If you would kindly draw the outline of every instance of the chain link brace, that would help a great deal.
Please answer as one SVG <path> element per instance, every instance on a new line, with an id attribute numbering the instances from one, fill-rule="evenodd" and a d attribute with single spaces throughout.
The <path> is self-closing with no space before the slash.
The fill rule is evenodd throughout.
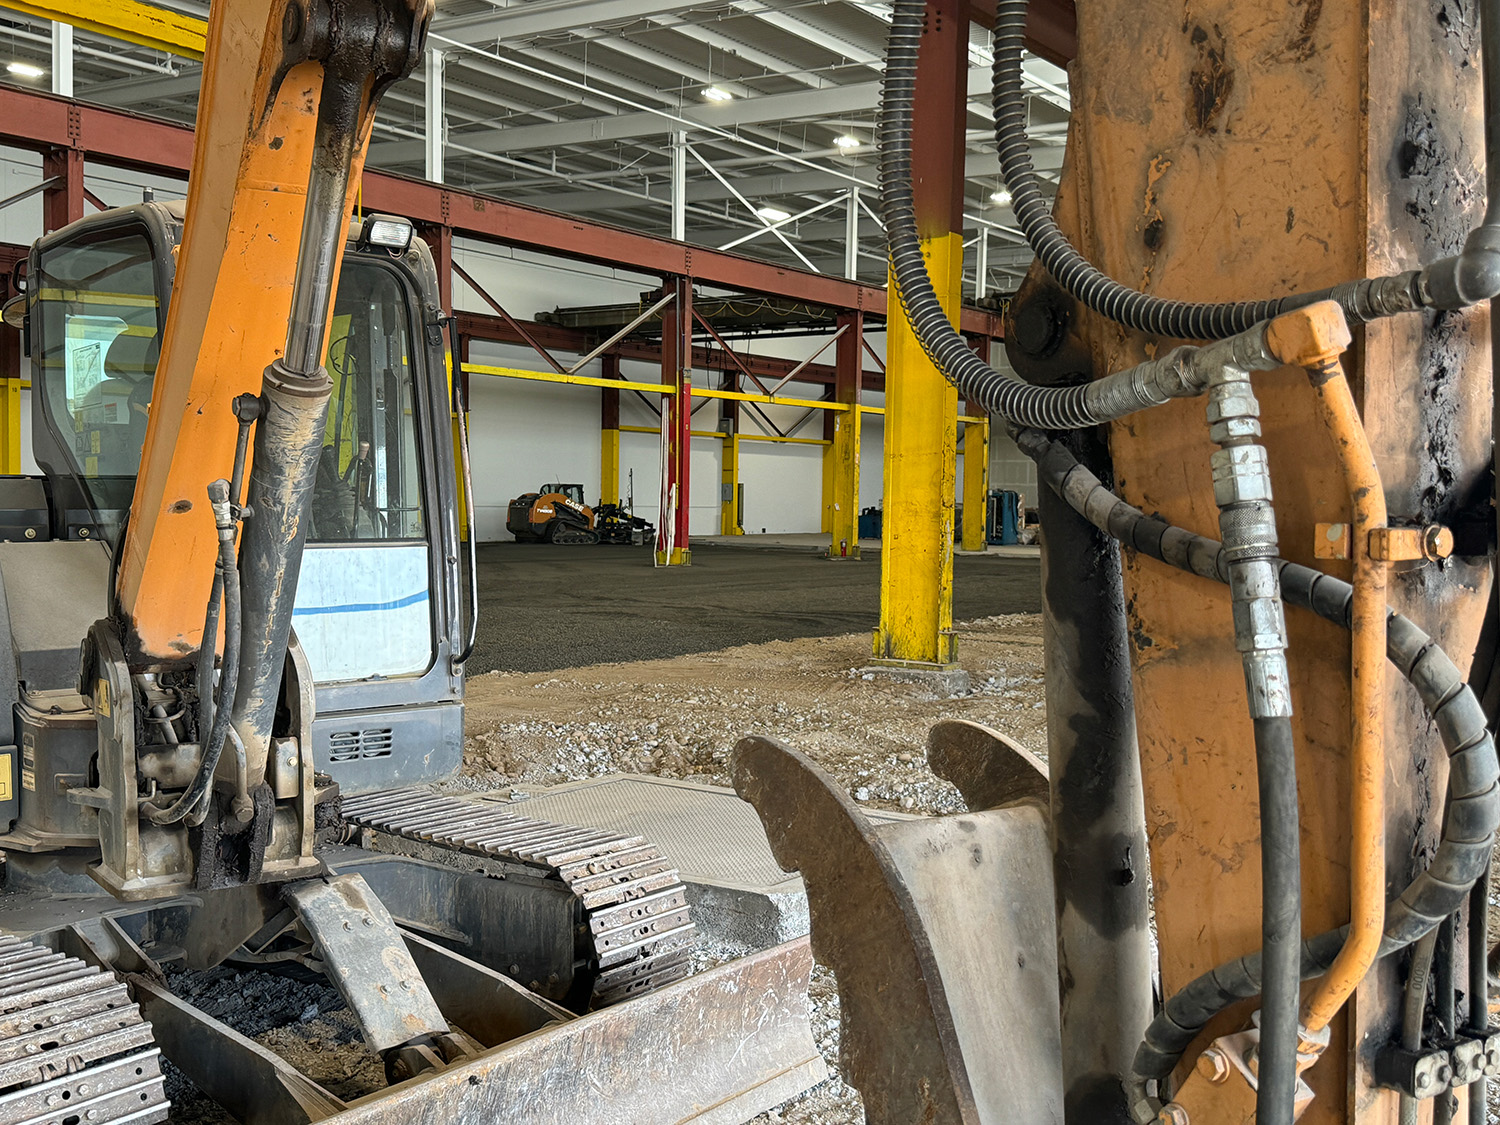
<path id="1" fill-rule="evenodd" d="M 1288 668 L 1285 656 L 1287 640 L 1277 564 L 1278 546 L 1267 453 L 1260 441 L 1259 407 L 1246 370 L 1226 365 L 1211 376 L 1207 412 L 1211 439 L 1219 446 L 1210 459 L 1232 605 L 1236 646 L 1242 655 L 1251 718 L 1290 718 L 1292 711 Z"/>

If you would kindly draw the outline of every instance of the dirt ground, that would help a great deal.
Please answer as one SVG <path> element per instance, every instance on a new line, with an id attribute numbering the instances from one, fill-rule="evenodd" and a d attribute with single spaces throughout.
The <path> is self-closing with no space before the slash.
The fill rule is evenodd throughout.
<path id="1" fill-rule="evenodd" d="M 1029 614 L 985 618 L 958 625 L 959 660 L 971 679 L 968 692 L 937 692 L 927 685 L 898 682 L 864 671 L 872 643 L 867 633 L 773 641 L 682 657 L 537 673 L 491 673 L 469 679 L 467 702 L 467 752 L 463 774 L 448 785 L 456 790 L 541 786 L 617 772 L 640 772 L 728 786 L 727 759 L 736 741 L 749 732 L 778 738 L 811 756 L 859 801 L 877 807 L 932 814 L 963 811 L 956 789 L 930 774 L 923 755 L 927 731 L 941 718 L 963 718 L 994 726 L 1045 757 L 1046 743 L 1040 616 Z M 838 1077 L 838 997 L 832 975 L 819 967 L 812 981 L 813 1033 L 834 1076 L 816 1089 L 756 1119 L 753 1125 L 860 1125 L 865 1118 L 858 1094 Z"/>
<path id="2" fill-rule="evenodd" d="M 467 668 L 472 677 L 491 670 L 544 671 L 611 662 L 656 659 L 779 639 L 835 635 L 873 629 L 879 616 L 879 560 L 830 561 L 807 549 L 761 546 L 694 545 L 691 567 L 657 569 L 645 548 L 501 543 L 479 547 L 480 618 L 476 648 Z M 1040 556 L 961 555 L 954 559 L 954 617 L 965 621 L 998 614 L 1040 612 Z"/>
<path id="3" fill-rule="evenodd" d="M 466 710 L 467 750 L 463 776 L 447 784 L 464 789 L 553 784 L 616 772 L 646 773 L 729 786 L 727 758 L 738 738 L 750 733 L 780 738 L 809 755 L 861 800 L 876 806 L 928 813 L 960 811 L 956 789 L 930 775 L 922 754 L 928 729 L 940 718 L 964 718 L 1000 728 L 1037 752 L 1045 751 L 1040 616 L 1012 615 L 986 618 L 958 626 L 959 659 L 971 680 L 969 691 L 957 696 L 867 672 L 871 642 L 868 633 L 775 641 L 668 659 L 603 665 L 546 673 L 493 673 L 469 678 Z"/>

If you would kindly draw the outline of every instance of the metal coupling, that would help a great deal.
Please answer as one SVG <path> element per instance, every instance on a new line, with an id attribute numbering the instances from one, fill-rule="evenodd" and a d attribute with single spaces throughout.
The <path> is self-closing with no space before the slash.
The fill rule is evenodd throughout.
<path id="1" fill-rule="evenodd" d="M 1231 592 L 1235 643 L 1242 656 L 1250 714 L 1254 719 L 1291 716 L 1290 674 L 1285 657 L 1287 637 L 1276 559 L 1279 549 L 1267 452 L 1260 442 L 1259 405 L 1245 368 L 1225 365 L 1216 371 L 1210 383 L 1207 413 L 1211 437 L 1219 447 L 1210 458 L 1215 498 L 1220 514 L 1222 553 Z M 1314 318 L 1302 317 L 1300 324 L 1312 323 Z M 1302 343 L 1318 339 L 1310 333 Z"/>
<path id="2" fill-rule="evenodd" d="M 233 536 L 235 526 L 230 501 L 230 483 L 222 478 L 211 482 L 208 486 L 209 499 L 219 537 L 222 540 Z"/>
<path id="3" fill-rule="evenodd" d="M 1418 286 L 1423 306 L 1442 309 L 1462 309 L 1500 294 L 1500 227 L 1483 223 L 1470 233 L 1460 254 L 1435 262 L 1421 271 Z"/>
<path id="4" fill-rule="evenodd" d="M 1413 270 L 1394 275 L 1345 283 L 1335 286 L 1329 293 L 1330 298 L 1339 304 L 1349 318 L 1362 323 L 1421 309 L 1423 305 L 1420 283 L 1421 271 Z"/>

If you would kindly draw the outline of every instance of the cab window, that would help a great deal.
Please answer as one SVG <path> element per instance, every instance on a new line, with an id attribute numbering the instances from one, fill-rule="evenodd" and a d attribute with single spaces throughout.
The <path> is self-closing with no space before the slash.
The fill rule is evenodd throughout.
<path id="1" fill-rule="evenodd" d="M 127 503 L 139 465 L 155 371 L 160 352 L 160 313 L 152 245 L 144 231 L 118 232 L 58 247 L 42 256 L 33 286 L 34 380 L 39 378 L 49 419 L 68 464 L 59 468 L 81 479 L 100 505 L 113 508 Z M 123 497 L 102 494 L 121 490 L 108 488 L 111 482 L 123 486 Z"/>
<path id="2" fill-rule="evenodd" d="M 327 367 L 333 386 L 313 500 L 310 540 L 324 542 L 367 540 L 414 540 L 426 537 L 418 443 L 407 299 L 399 280 L 386 269 L 350 261 L 339 288 L 332 321 Z"/>

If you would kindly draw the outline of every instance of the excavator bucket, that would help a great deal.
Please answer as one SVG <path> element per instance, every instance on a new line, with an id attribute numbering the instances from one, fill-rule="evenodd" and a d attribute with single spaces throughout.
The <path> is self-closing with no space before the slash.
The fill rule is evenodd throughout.
<path id="1" fill-rule="evenodd" d="M 862 1092 L 869 1125 L 999 1125 L 1011 1122 L 1062 1125 L 1063 1103 L 1052 863 L 1045 806 L 1046 779 L 1035 759 L 999 734 L 973 724 L 944 722 L 934 731 L 929 757 L 938 773 L 958 785 L 972 808 L 968 814 L 873 823 L 833 780 L 797 751 L 770 738 L 751 737 L 737 744 L 733 767 L 736 790 L 756 808 L 781 867 L 801 872 L 808 890 L 814 953 L 836 975 L 842 1007 L 842 1059 L 848 1080 Z"/>

